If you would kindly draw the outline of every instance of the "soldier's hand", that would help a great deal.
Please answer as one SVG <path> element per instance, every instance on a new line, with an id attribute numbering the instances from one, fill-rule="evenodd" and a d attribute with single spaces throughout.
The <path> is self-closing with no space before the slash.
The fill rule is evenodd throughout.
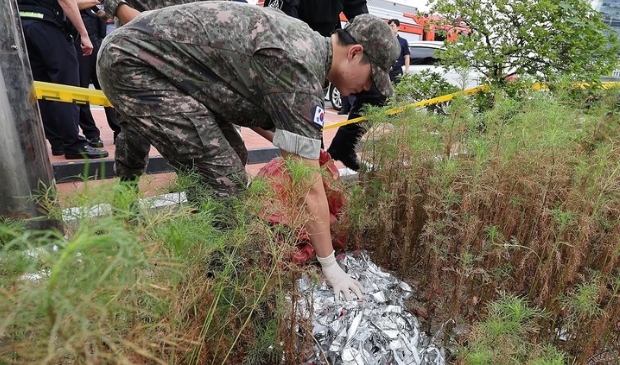
<path id="1" fill-rule="evenodd" d="M 321 258 L 317 256 L 317 258 L 322 267 L 322 270 L 327 280 L 332 287 L 337 301 L 341 292 L 347 301 L 353 299 L 350 292 L 353 292 L 359 300 L 363 298 L 364 288 L 360 283 L 352 278 L 342 270 L 336 261 L 334 253 L 333 251 L 332 254 L 325 258 Z"/>
<path id="2" fill-rule="evenodd" d="M 88 56 L 92 54 L 93 50 L 93 46 L 91 42 L 89 37 L 81 37 L 81 47 L 83 54 L 83 56 Z"/>

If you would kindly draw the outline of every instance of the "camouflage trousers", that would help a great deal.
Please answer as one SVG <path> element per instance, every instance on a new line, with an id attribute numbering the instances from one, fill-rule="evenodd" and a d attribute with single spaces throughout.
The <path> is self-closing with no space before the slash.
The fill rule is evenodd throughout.
<path id="1" fill-rule="evenodd" d="M 118 59 L 101 57 L 99 61 L 99 75 L 102 88 L 120 115 L 121 132 L 116 141 L 116 153 L 115 170 L 122 180 L 134 180 L 145 171 L 151 143 L 174 169 L 180 172 L 193 171 L 199 173 L 202 181 L 212 189 L 214 195 L 218 197 L 227 197 L 236 195 L 247 187 L 247 176 L 244 168 L 248 154 L 242 139 L 233 124 L 216 117 L 208 108 L 191 96 L 176 87 L 156 70 L 143 64 L 130 62 L 124 63 L 122 68 L 118 66 Z"/>

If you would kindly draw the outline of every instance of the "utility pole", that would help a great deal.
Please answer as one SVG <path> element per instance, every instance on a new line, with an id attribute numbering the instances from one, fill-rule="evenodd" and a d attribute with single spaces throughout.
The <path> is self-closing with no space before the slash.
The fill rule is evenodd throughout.
<path id="1" fill-rule="evenodd" d="M 48 219 L 42 209 L 42 202 L 33 198 L 39 190 L 53 187 L 54 181 L 52 167 L 46 147 L 42 123 L 22 29 L 16 0 L 0 0 L 0 219 L 25 220 L 30 229 L 62 228 L 59 222 Z"/>

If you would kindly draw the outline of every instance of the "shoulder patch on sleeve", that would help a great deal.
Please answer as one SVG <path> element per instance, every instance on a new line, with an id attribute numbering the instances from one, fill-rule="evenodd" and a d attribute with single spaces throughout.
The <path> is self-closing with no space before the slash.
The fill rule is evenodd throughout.
<path id="1" fill-rule="evenodd" d="M 313 107 L 312 118 L 312 122 L 316 125 L 322 128 L 324 125 L 325 113 L 324 109 L 321 106 L 317 105 Z"/>

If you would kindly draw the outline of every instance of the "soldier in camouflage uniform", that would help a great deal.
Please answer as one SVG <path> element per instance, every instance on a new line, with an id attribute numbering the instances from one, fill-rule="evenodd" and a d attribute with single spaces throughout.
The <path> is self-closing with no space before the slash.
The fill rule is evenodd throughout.
<path id="1" fill-rule="evenodd" d="M 346 298 L 350 298 L 349 289 L 361 296 L 360 285 L 343 272 L 335 262 L 329 227 L 329 210 L 318 166 L 324 115 L 322 86 L 327 77 L 344 95 L 369 89 L 373 84 L 386 93 L 392 92 L 388 71 L 400 53 L 400 47 L 386 22 L 371 15 L 360 15 L 345 29 L 326 38 L 313 31 L 302 21 L 286 16 L 279 10 L 231 2 L 204 2 L 176 6 L 144 13 L 105 39 L 98 60 L 98 71 L 103 91 L 128 124 L 153 144 L 175 169 L 197 171 L 216 196 L 225 197 L 237 194 L 246 188 L 247 182 L 244 166 L 221 131 L 234 123 L 242 126 L 276 130 L 271 141 L 285 153 L 317 169 L 305 206 L 312 218 L 307 224 L 313 246 L 327 278 L 336 293 L 343 292 Z M 126 139 L 127 149 L 133 142 Z"/>
<path id="2" fill-rule="evenodd" d="M 115 137 L 115 171 L 122 181 L 129 182 L 136 182 L 146 169 L 149 157 L 151 146 L 149 142 L 133 129 L 123 122 L 122 118 L 118 118 L 118 123 L 123 126 L 122 132 Z M 125 24 L 144 11 L 161 9 L 166 7 L 196 2 L 197 0 L 102 0 L 107 18 L 118 17 L 121 24 Z M 248 157 L 248 153 L 244 143 L 240 135 L 233 125 L 225 127 L 222 131 L 231 146 L 239 156 L 244 165 L 247 161 Z M 245 0 L 233 0 L 231 1 L 246 2 Z M 133 142 L 130 144 L 126 143 L 128 140 Z"/>

